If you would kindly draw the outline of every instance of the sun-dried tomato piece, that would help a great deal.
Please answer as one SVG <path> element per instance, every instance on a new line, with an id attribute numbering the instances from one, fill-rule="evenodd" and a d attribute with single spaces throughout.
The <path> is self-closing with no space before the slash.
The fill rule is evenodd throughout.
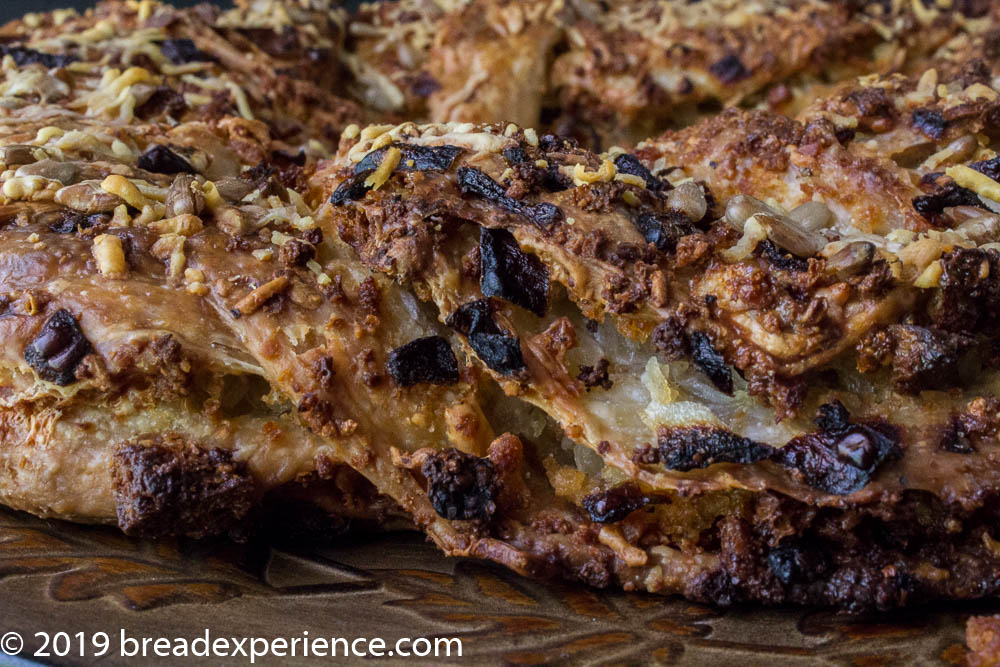
<path id="1" fill-rule="evenodd" d="M 40 331 L 24 350 L 24 358 L 42 379 L 63 386 L 76 382 L 75 371 L 82 358 L 94 350 L 82 332 L 75 318 L 66 309 L 59 309 L 47 320 Z"/>
<path id="2" fill-rule="evenodd" d="M 421 383 L 445 385 L 452 384 L 459 380 L 458 364 L 455 355 L 447 341 L 442 336 L 431 336 L 416 339 L 391 351 L 387 363 L 387 371 L 400 386 L 407 387 Z"/>
<path id="3" fill-rule="evenodd" d="M 504 229 L 493 229 L 482 227 L 480 234 L 481 277 L 480 284 L 483 295 L 498 297 L 520 306 L 540 316 L 546 315 L 547 307 L 547 299 L 549 287 L 549 271 L 545 264 L 536 257 L 523 252 L 512 234 Z"/>

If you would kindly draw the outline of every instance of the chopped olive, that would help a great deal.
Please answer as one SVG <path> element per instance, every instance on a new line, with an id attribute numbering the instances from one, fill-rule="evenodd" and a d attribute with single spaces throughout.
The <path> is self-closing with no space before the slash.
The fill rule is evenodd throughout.
<path id="1" fill-rule="evenodd" d="M 935 110 L 929 109 L 918 109 L 913 112 L 912 117 L 914 126 L 925 135 L 932 139 L 939 139 L 943 135 L 947 124 L 945 119 L 941 113 Z"/>
<path id="2" fill-rule="evenodd" d="M 734 83 L 750 76 L 750 72 L 746 68 L 738 56 L 734 54 L 730 54 L 713 63 L 709 67 L 709 71 L 722 82 L 726 84 Z"/>
<path id="3" fill-rule="evenodd" d="M 348 202 L 362 199 L 371 188 L 364 183 L 372 171 L 367 171 L 355 174 L 340 184 L 330 197 L 331 204 L 339 206 Z"/>
<path id="4" fill-rule="evenodd" d="M 529 158 L 526 152 L 519 146 L 515 146 L 504 149 L 502 153 L 504 157 L 510 165 L 520 164 L 528 161 Z"/>
<path id="5" fill-rule="evenodd" d="M 637 176 L 643 179 L 648 190 L 655 191 L 662 189 L 664 184 L 651 173 L 641 162 L 636 156 L 626 153 L 621 153 L 615 157 L 614 164 L 618 172 L 631 175 Z"/>
<path id="6" fill-rule="evenodd" d="M 808 260 L 793 255 L 785 251 L 768 239 L 764 239 L 757 244 L 756 253 L 765 258 L 774 268 L 785 271 L 793 272 L 804 272 L 808 270 L 809 266 Z"/>
<path id="7" fill-rule="evenodd" d="M 1000 180 L 1000 156 L 991 159 L 974 162 L 969 165 L 972 169 L 980 172 L 994 180 Z"/>
<path id="8" fill-rule="evenodd" d="M 725 393 L 731 395 L 733 391 L 733 383 L 731 371 L 724 359 L 716 350 L 708 336 L 700 332 L 693 332 L 690 337 L 692 358 L 696 366 L 706 375 L 716 388 Z"/>
<path id="9" fill-rule="evenodd" d="M 499 297 L 518 305 L 540 316 L 546 314 L 549 285 L 549 270 L 537 257 L 524 253 L 511 233 L 502 229 L 493 229 L 482 227 L 480 235 L 481 276 L 481 287 L 483 295 Z"/>
<path id="10" fill-rule="evenodd" d="M 648 497 L 634 482 L 625 482 L 612 488 L 594 492 L 583 498 L 582 505 L 595 523 L 615 523 L 621 521 L 634 511 L 648 505 L 656 499 Z"/>
<path id="11" fill-rule="evenodd" d="M 562 219 L 562 212 L 559 208 L 552 204 L 544 202 L 533 205 L 523 203 L 508 196 L 503 187 L 484 172 L 476 168 L 470 167 L 461 167 L 458 172 L 459 183 L 463 193 L 476 195 L 497 204 L 506 211 L 519 215 L 542 227 L 546 227 Z"/>
<path id="12" fill-rule="evenodd" d="M 109 219 L 108 216 L 101 214 L 95 214 L 89 215 L 77 213 L 69 213 L 62 218 L 59 222 L 54 223 L 49 226 L 50 231 L 60 234 L 68 234 L 76 232 L 78 230 L 85 230 L 104 223 Z"/>
<path id="13" fill-rule="evenodd" d="M 878 466 L 887 460 L 899 456 L 898 434 L 895 428 L 884 424 L 871 425 L 850 423 L 849 415 L 843 405 L 836 401 L 821 407 L 815 422 L 820 430 L 793 439 L 783 447 L 775 451 L 773 459 L 783 465 L 796 470 L 807 484 L 832 494 L 847 495 L 864 487 Z"/>
<path id="14" fill-rule="evenodd" d="M 483 333 L 473 333 L 468 336 L 469 344 L 488 368 L 503 375 L 515 375 L 526 369 L 519 341 L 516 337 L 502 334 Z"/>
<path id="15" fill-rule="evenodd" d="M 717 463 L 753 463 L 769 458 L 775 450 L 769 446 L 740 436 L 725 429 L 697 426 L 695 427 L 661 427 L 657 439 L 657 449 L 647 453 L 640 462 L 647 463 L 660 463 L 670 470 L 687 471 L 698 468 L 704 468 Z"/>
<path id="16" fill-rule="evenodd" d="M 390 353 L 387 365 L 388 372 L 400 386 L 407 387 L 421 383 L 446 385 L 456 383 L 459 379 L 458 365 L 455 355 L 447 341 L 438 335 L 416 339 L 395 349 Z"/>
<path id="17" fill-rule="evenodd" d="M 462 152 L 462 148 L 450 145 L 434 146 L 421 146 L 395 143 L 370 152 L 354 168 L 355 174 L 378 168 L 387 150 L 394 147 L 400 150 L 401 155 L 396 171 L 445 171 L 450 169 L 458 155 Z"/>
<path id="18" fill-rule="evenodd" d="M 453 329 L 463 335 L 468 336 L 473 333 L 503 333 L 492 319 L 490 305 L 488 299 L 479 299 L 464 304 L 454 311 L 447 320 L 446 324 Z"/>
<path id="19" fill-rule="evenodd" d="M 929 218 L 934 215 L 942 213 L 945 208 L 960 206 L 970 206 L 983 208 L 982 202 L 973 191 L 953 183 L 950 183 L 940 188 L 936 193 L 915 197 L 912 201 L 914 208 L 922 215 Z"/>
<path id="20" fill-rule="evenodd" d="M 212 60 L 212 58 L 197 48 L 191 39 L 182 38 L 180 39 L 170 39 L 164 40 L 161 44 L 161 50 L 163 54 L 172 64 L 177 65 L 185 64 L 193 62 L 206 62 Z"/>
<path id="21" fill-rule="evenodd" d="M 182 173 L 196 174 L 196 171 L 187 160 L 164 145 L 154 145 L 146 150 L 137 160 L 137 167 L 150 172 L 170 175 Z"/>
<path id="22" fill-rule="evenodd" d="M 52 54 L 42 52 L 26 47 L 18 45 L 9 45 L 11 46 L 0 45 L 0 59 L 4 56 L 10 56 L 18 67 L 22 67 L 34 64 L 40 64 L 49 69 L 60 67 L 65 67 L 78 59 L 70 55 Z"/>
<path id="23" fill-rule="evenodd" d="M 654 245 L 660 252 L 673 252 L 679 239 L 696 231 L 687 217 L 680 213 L 673 211 L 659 214 L 642 214 L 637 217 L 634 224 L 645 240 Z"/>
<path id="24" fill-rule="evenodd" d="M 92 346 L 81 331 L 75 318 L 66 309 L 59 309 L 47 320 L 40 331 L 24 350 L 24 358 L 42 379 L 63 386 L 71 384 L 76 380 L 75 371 L 81 359 L 92 351 Z"/>
<path id="25" fill-rule="evenodd" d="M 453 449 L 436 452 L 427 457 L 420 470 L 427 481 L 427 493 L 432 506 L 439 515 L 450 520 L 489 520 L 496 509 L 495 497 L 497 493 L 494 465 L 490 459 L 478 457 Z"/>

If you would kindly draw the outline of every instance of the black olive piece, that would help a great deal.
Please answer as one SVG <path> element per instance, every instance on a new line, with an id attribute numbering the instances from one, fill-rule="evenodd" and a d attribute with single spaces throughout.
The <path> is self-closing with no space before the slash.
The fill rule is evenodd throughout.
<path id="1" fill-rule="evenodd" d="M 75 371 L 82 358 L 91 352 L 93 348 L 80 329 L 76 319 L 64 308 L 55 312 L 45 323 L 40 331 L 24 350 L 24 358 L 42 379 L 63 386 L 76 382 Z"/>
<path id="2" fill-rule="evenodd" d="M 821 549 L 797 543 L 779 545 L 768 553 L 767 560 L 771 571 L 783 585 L 808 584 L 816 580 L 828 571 L 830 567 L 829 559 Z"/>
<path id="3" fill-rule="evenodd" d="M 943 135 L 947 124 L 945 119 L 941 113 L 932 109 L 915 109 L 912 114 L 913 125 L 926 136 L 931 139 L 940 139 Z"/>
<path id="4" fill-rule="evenodd" d="M 473 194 L 495 203 L 507 211 L 522 216 L 541 227 L 547 227 L 562 219 L 562 212 L 559 208 L 552 204 L 544 202 L 533 205 L 526 204 L 507 196 L 504 188 L 484 172 L 476 168 L 470 167 L 461 167 L 458 171 L 459 182 L 462 192 L 466 194 Z"/>
<path id="5" fill-rule="evenodd" d="M 618 523 L 634 511 L 654 502 L 663 500 L 662 498 L 646 496 L 634 482 L 625 482 L 608 489 L 596 491 L 583 498 L 582 505 L 595 523 Z"/>
<path id="6" fill-rule="evenodd" d="M 508 164 L 513 165 L 520 164 L 528 161 L 529 158 L 526 152 L 519 146 L 513 146 L 503 150 L 502 153 Z"/>
<path id="7" fill-rule="evenodd" d="M 820 430 L 795 438 L 774 453 L 772 459 L 784 466 L 797 470 L 808 485 L 836 495 L 847 495 L 864 487 L 879 466 L 885 461 L 900 456 L 898 432 L 892 426 L 884 425 L 850 424 L 849 415 L 843 405 L 836 401 L 821 407 L 815 422 Z"/>
<path id="8" fill-rule="evenodd" d="M 366 178 L 371 174 L 370 170 L 353 175 L 341 183 L 331 195 L 330 200 L 331 204 L 339 206 L 351 201 L 361 200 L 372 187 L 365 184 Z"/>
<path id="9" fill-rule="evenodd" d="M 447 340 L 440 336 L 429 336 L 411 341 L 391 351 L 387 363 L 387 371 L 400 386 L 407 387 L 421 383 L 444 385 L 453 384 L 459 380 L 458 362 Z"/>
<path id="10" fill-rule="evenodd" d="M 646 188 L 651 191 L 660 191 L 663 187 L 663 183 L 652 174 L 641 162 L 636 156 L 628 153 L 619 153 L 614 160 L 614 164 L 618 172 L 631 175 L 637 176 L 643 179 L 646 184 Z"/>
<path id="11" fill-rule="evenodd" d="M 435 511 L 444 518 L 451 520 L 489 520 L 496 509 L 495 498 L 497 491 L 494 466 L 490 459 L 477 457 L 454 449 L 432 453 L 422 464 L 421 471 L 427 482 L 428 497 Z"/>
<path id="12" fill-rule="evenodd" d="M 468 340 L 469 344 L 486 366 L 492 370 L 503 375 L 515 375 L 526 369 L 519 341 L 516 337 L 502 334 L 477 332 L 469 335 Z"/>
<path id="13" fill-rule="evenodd" d="M 772 447 L 738 435 L 730 431 L 718 428 L 696 426 L 690 427 L 661 428 L 658 434 L 657 443 L 658 450 L 643 462 L 660 462 L 668 469 L 685 472 L 693 469 L 704 468 L 717 463 L 731 463 L 750 464 L 769 458 L 775 451 Z"/>
<path id="14" fill-rule="evenodd" d="M 768 239 L 764 239 L 758 243 L 755 250 L 758 254 L 766 259 L 774 268 L 794 273 L 807 271 L 809 267 L 809 263 L 807 259 L 800 258 L 785 251 Z"/>
<path id="15" fill-rule="evenodd" d="M 676 248 L 676 243 L 681 237 L 695 233 L 695 229 L 686 216 L 677 212 L 667 212 L 659 214 L 641 214 L 635 220 L 634 224 L 645 240 L 654 245 L 660 252 L 673 252 Z"/>
<path id="16" fill-rule="evenodd" d="M 504 229 L 494 229 L 483 227 L 480 232 L 481 288 L 483 295 L 489 297 L 498 297 L 520 306 L 540 316 L 546 315 L 547 307 L 547 299 L 550 281 L 548 268 L 536 257 L 523 252 L 512 234 Z"/>
<path id="17" fill-rule="evenodd" d="M 0 58 L 9 54 L 19 68 L 33 64 L 39 64 L 48 69 L 60 67 L 65 67 L 74 62 L 78 59 L 72 55 L 52 54 L 42 52 L 26 47 L 19 45 L 9 45 L 11 46 L 0 45 Z"/>
<path id="18" fill-rule="evenodd" d="M 721 354 L 717 352 L 708 336 L 700 332 L 693 332 L 690 336 L 692 359 L 697 367 L 705 374 L 716 388 L 731 396 L 733 391 L 733 381 L 731 371 Z"/>
<path id="19" fill-rule="evenodd" d="M 445 171 L 450 169 L 458 155 L 464 150 L 459 147 L 450 145 L 434 146 L 418 146 L 395 143 L 368 153 L 354 168 L 355 174 L 376 169 L 380 164 L 387 150 L 394 147 L 399 149 L 402 154 L 396 171 Z"/>
<path id="20" fill-rule="evenodd" d="M 973 191 L 950 182 L 933 194 L 923 195 L 913 198 L 912 204 L 917 212 L 926 217 L 942 213 L 945 208 L 960 206 L 970 206 L 984 208 L 983 203 Z"/>
<path id="21" fill-rule="evenodd" d="M 974 162 L 969 165 L 969 167 L 985 175 L 994 180 L 1000 180 L 1000 156 L 991 159 Z"/>
<path id="22" fill-rule="evenodd" d="M 736 54 L 730 54 L 711 64 L 708 69 L 717 78 L 723 83 L 728 84 L 734 83 L 750 76 L 750 73 Z"/>
<path id="23" fill-rule="evenodd" d="M 74 213 L 65 216 L 62 220 L 49 226 L 49 230 L 54 233 L 63 234 L 67 234 L 74 233 L 78 230 L 85 230 L 101 224 L 105 222 L 109 219 L 107 215 L 99 214 L 86 215 L 84 214 Z"/>
<path id="24" fill-rule="evenodd" d="M 197 172 L 187 160 L 164 145 L 154 145 L 147 149 L 137 160 L 137 167 L 148 172 L 172 175 L 181 173 L 196 174 Z"/>
<path id="25" fill-rule="evenodd" d="M 199 50 L 191 39 L 183 38 L 179 39 L 168 39 L 163 41 L 160 46 L 163 54 L 172 64 L 177 65 L 185 64 L 193 62 L 207 62 L 213 60 L 210 56 Z"/>

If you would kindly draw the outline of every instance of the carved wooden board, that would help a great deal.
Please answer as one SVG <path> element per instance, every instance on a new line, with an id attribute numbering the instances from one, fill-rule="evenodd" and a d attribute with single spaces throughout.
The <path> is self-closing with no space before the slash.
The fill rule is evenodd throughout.
<path id="1" fill-rule="evenodd" d="M 25 638 L 24 658 L 38 648 L 34 632 L 108 632 L 114 649 L 100 664 L 127 664 L 114 656 L 121 627 L 131 636 L 197 637 L 210 627 L 213 636 L 300 637 L 306 629 L 314 637 L 382 637 L 388 643 L 400 637 L 460 637 L 464 644 L 463 664 L 501 663 L 634 664 L 653 662 L 688 665 L 905 664 L 954 664 L 961 659 L 964 621 L 972 613 L 997 613 L 1000 602 L 938 606 L 879 616 L 852 617 L 815 609 L 755 609 L 719 610 L 673 598 L 596 591 L 580 587 L 535 582 L 478 561 L 444 558 L 419 535 L 404 533 L 376 536 L 315 550 L 220 543 L 153 543 L 127 539 L 113 530 L 46 521 L 0 508 L 0 634 L 15 630 Z M 43 659 L 46 664 L 83 664 L 91 661 L 71 657 Z M 200 664 L 190 657 L 182 664 Z"/>

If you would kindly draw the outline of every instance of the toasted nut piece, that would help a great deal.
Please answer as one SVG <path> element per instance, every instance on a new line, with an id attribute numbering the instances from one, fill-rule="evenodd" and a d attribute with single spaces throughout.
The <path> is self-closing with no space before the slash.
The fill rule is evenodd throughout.
<path id="1" fill-rule="evenodd" d="M 168 267 L 167 276 L 172 280 L 178 280 L 183 275 L 186 262 L 186 256 L 184 252 L 185 237 L 174 234 L 167 234 L 159 238 L 153 245 L 151 249 L 151 254 L 155 257 L 159 259 L 168 261 Z"/>
<path id="2" fill-rule="evenodd" d="M 195 215 L 185 214 L 160 220 L 149 223 L 148 227 L 155 232 L 161 235 L 168 234 L 174 234 L 186 237 L 192 236 L 203 229 L 203 224 L 201 219 Z"/>
<path id="3" fill-rule="evenodd" d="M 116 174 L 112 174 L 105 178 L 101 183 L 101 188 L 109 193 L 117 195 L 123 199 L 129 205 L 141 210 L 150 202 L 142 193 L 136 185 L 123 176 Z"/>
<path id="4" fill-rule="evenodd" d="M 238 178 L 226 177 L 214 182 L 220 196 L 226 201 L 233 204 L 241 202 L 243 198 L 255 190 L 253 186 L 243 179 Z"/>
<path id="5" fill-rule="evenodd" d="M 735 229 L 742 232 L 745 224 L 752 216 L 758 213 L 764 213 L 772 216 L 776 216 L 780 215 L 777 211 L 758 199 L 745 195 L 736 195 L 727 202 L 725 214 L 726 221 Z"/>
<path id="6" fill-rule="evenodd" d="M 191 174 L 180 174 L 175 179 L 168 191 L 165 202 L 166 207 L 165 216 L 169 218 L 185 214 L 200 215 L 206 205 L 203 193 Z"/>
<path id="7" fill-rule="evenodd" d="M 979 245 L 1000 240 L 1000 215 L 986 213 L 980 209 L 972 207 L 956 207 L 951 209 L 952 217 L 961 223 L 954 227 L 954 231 L 961 233 L 974 242 Z M 964 214 L 970 214 L 966 218 Z"/>
<path id="8" fill-rule="evenodd" d="M 690 181 L 679 185 L 667 195 L 667 206 L 683 214 L 692 222 L 700 221 L 705 215 L 707 211 L 707 202 L 704 192 L 700 186 Z"/>
<path id="9" fill-rule="evenodd" d="M 844 280 L 860 273 L 869 267 L 876 254 L 876 246 L 868 241 L 855 241 L 849 243 L 829 257 L 827 264 L 828 270 L 836 275 L 838 279 Z"/>
<path id="10" fill-rule="evenodd" d="M 47 159 L 22 166 L 15 173 L 15 177 L 30 176 L 40 176 L 52 180 L 58 181 L 64 185 L 71 185 L 80 180 L 80 170 L 75 162 L 63 162 Z"/>
<path id="11" fill-rule="evenodd" d="M 38 160 L 47 157 L 48 153 L 40 147 L 29 145 L 12 144 L 7 146 L 0 147 L 0 161 L 9 167 L 16 165 L 24 165 L 36 162 Z"/>
<path id="12" fill-rule="evenodd" d="M 100 272 L 106 277 L 115 278 L 123 277 L 127 270 L 121 239 L 117 236 L 108 234 L 101 234 L 94 238 L 92 249 L 93 255 L 97 261 Z"/>
<path id="13" fill-rule="evenodd" d="M 234 313 L 238 316 L 244 316 L 252 314 L 258 310 L 267 300 L 280 293 L 289 287 L 290 281 L 287 276 L 280 276 L 262 285 L 238 301 L 234 308 Z"/>
<path id="14" fill-rule="evenodd" d="M 215 213 L 215 218 L 217 227 L 230 236 L 237 237 L 244 235 L 249 231 L 249 227 L 246 214 L 238 208 L 230 206 L 226 206 L 218 209 Z"/>
<path id="15" fill-rule="evenodd" d="M 795 222 L 803 229 L 807 231 L 814 232 L 829 227 L 833 221 L 833 216 L 832 212 L 827 205 L 820 202 L 811 201 L 803 204 L 790 211 L 788 215 L 789 219 Z"/>
<path id="16" fill-rule="evenodd" d="M 782 248 L 799 257 L 809 257 L 821 251 L 826 244 L 825 239 L 815 233 L 804 230 L 794 222 L 783 216 L 776 216 L 760 213 L 755 215 L 758 222 L 765 228 L 769 239 Z"/>
<path id="17" fill-rule="evenodd" d="M 64 187 L 56 192 L 54 198 L 56 202 L 76 211 L 89 214 L 111 212 L 118 206 L 124 203 L 121 198 L 102 189 L 92 182 L 85 182 Z"/>

